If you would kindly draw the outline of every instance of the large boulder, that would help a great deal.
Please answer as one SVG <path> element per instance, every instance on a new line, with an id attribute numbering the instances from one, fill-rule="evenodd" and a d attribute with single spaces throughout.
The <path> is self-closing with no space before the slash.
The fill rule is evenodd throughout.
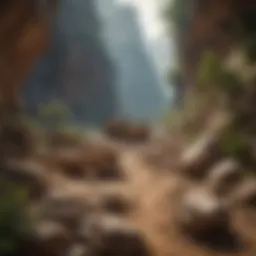
<path id="1" fill-rule="evenodd" d="M 91 253 L 94 255 L 105 256 L 120 256 L 118 255 L 127 256 L 145 256 L 149 255 L 148 249 L 143 237 L 135 228 L 128 224 L 123 220 L 117 217 L 106 215 L 95 215 L 91 218 L 87 219 L 83 225 L 81 225 L 81 230 L 80 234 L 84 236 L 90 246 Z"/>
<path id="2" fill-rule="evenodd" d="M 53 194 L 49 194 L 42 203 L 42 214 L 44 218 L 49 219 L 62 224 L 66 227 L 67 227 L 71 230 L 75 230 L 79 225 L 81 219 L 87 215 L 91 208 L 87 202 L 82 200 L 78 198 L 70 197 L 63 195 Z"/>
<path id="3" fill-rule="evenodd" d="M 33 235 L 34 243 L 35 244 L 37 245 L 38 251 L 33 253 L 36 255 L 49 256 L 54 256 L 65 255 L 67 252 L 69 248 L 72 243 L 72 237 L 68 229 L 61 225 L 57 223 L 49 221 L 41 221 L 37 226 Z"/>
<path id="4" fill-rule="evenodd" d="M 116 139 L 128 142 L 144 142 L 148 140 L 150 136 L 150 132 L 148 127 L 144 125 L 140 125 L 132 124 L 128 122 L 118 120 L 114 120 L 107 123 L 104 128 L 103 126 L 103 131 L 109 136 L 114 139 Z"/>
<path id="5" fill-rule="evenodd" d="M 99 197 L 98 202 L 99 208 L 105 212 L 115 214 L 120 214 L 122 215 L 127 213 L 131 211 L 134 206 L 129 198 L 124 195 L 120 194 L 122 193 L 112 192 L 113 191 L 106 193 L 105 193 Z"/>
<path id="6" fill-rule="evenodd" d="M 197 178 L 201 178 L 205 176 L 208 169 L 216 160 L 218 156 L 218 154 L 216 144 L 216 137 L 212 135 L 208 134 L 205 134 L 197 140 L 194 144 L 184 151 L 184 152 L 181 157 L 181 168 L 182 174 L 187 175 L 190 177 Z"/>
<path id="7" fill-rule="evenodd" d="M 194 178 L 201 178 L 206 176 L 207 171 L 212 165 L 214 163 L 221 157 L 221 152 L 219 146 L 219 142 L 224 130 L 230 123 L 232 119 L 232 116 L 225 112 L 223 113 L 218 113 L 213 116 L 210 120 L 206 128 L 206 132 L 202 135 L 190 146 L 184 152 L 181 156 L 181 169 L 183 174 L 190 176 Z"/>
<path id="8" fill-rule="evenodd" d="M 5 159 L 10 157 L 15 158 L 23 158 L 28 156 L 32 154 L 35 150 L 35 146 L 34 139 L 31 133 L 27 127 L 18 120 L 15 122 L 13 122 L 6 120 L 4 125 L 1 126 L 0 131 L 0 139 L 1 143 L 0 150 L 0 155 L 1 160 L 5 160 Z"/>
<path id="9" fill-rule="evenodd" d="M 122 175 L 118 162 L 118 155 L 116 151 L 109 147 L 101 145 L 88 145 L 83 149 L 63 149 L 57 152 L 48 158 L 48 162 L 51 162 L 52 165 L 61 170 L 63 174 L 71 178 L 80 179 L 106 180 L 120 179 Z"/>
<path id="10" fill-rule="evenodd" d="M 228 202 L 231 207 L 252 207 L 250 206 L 256 207 L 256 181 L 254 178 L 250 177 L 247 179 L 245 179 L 241 186 L 236 189 L 229 198 L 229 202 Z"/>
<path id="11" fill-rule="evenodd" d="M 240 165 L 234 160 L 230 159 L 226 159 L 216 164 L 209 172 L 206 182 L 206 184 L 216 195 L 221 196 L 226 195 L 231 192 L 239 185 L 243 178 L 243 174 L 242 174 Z"/>
<path id="12" fill-rule="evenodd" d="M 203 232 L 209 232 L 214 229 L 220 228 L 224 228 L 229 226 L 229 215 L 225 206 L 215 195 L 205 189 L 206 188 L 192 188 L 184 192 L 181 198 L 178 208 L 176 217 L 178 226 L 183 230 L 185 230 L 188 234 L 192 234 L 196 235 Z"/>

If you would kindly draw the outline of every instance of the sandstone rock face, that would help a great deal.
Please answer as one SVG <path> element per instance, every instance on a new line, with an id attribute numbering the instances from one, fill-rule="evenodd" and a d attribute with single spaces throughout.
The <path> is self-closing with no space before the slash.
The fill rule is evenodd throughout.
<path id="1" fill-rule="evenodd" d="M 238 187 L 230 197 L 230 202 L 228 203 L 232 206 L 236 207 L 240 206 L 245 207 L 251 206 L 255 207 L 256 205 L 256 180 L 251 177 L 250 177 L 243 182 L 240 187 Z"/>
<path id="2" fill-rule="evenodd" d="M 180 203 L 180 208 L 178 212 L 178 225 L 183 229 L 187 231 L 192 234 L 196 234 L 200 232 L 206 232 L 219 227 L 223 227 L 228 226 L 229 222 L 228 214 L 224 206 L 218 198 L 204 188 L 197 188 L 186 191 L 183 196 Z"/>

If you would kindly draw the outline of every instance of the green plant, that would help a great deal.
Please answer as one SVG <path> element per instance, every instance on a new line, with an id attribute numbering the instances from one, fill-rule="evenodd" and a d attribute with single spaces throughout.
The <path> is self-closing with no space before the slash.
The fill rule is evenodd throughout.
<path id="1" fill-rule="evenodd" d="M 220 150 L 223 154 L 234 157 L 239 158 L 240 155 L 243 155 L 247 148 L 247 139 L 244 133 L 239 130 L 238 128 L 233 125 L 231 126 L 226 128 L 223 132 L 220 138 L 219 143 Z"/>
<path id="2" fill-rule="evenodd" d="M 43 122 L 52 128 L 56 129 L 57 128 L 58 129 L 64 125 L 66 125 L 68 122 L 70 118 L 71 114 L 69 108 L 64 104 L 60 102 L 56 101 L 53 101 L 46 104 L 41 105 L 39 109 L 39 115 Z"/>
<path id="3" fill-rule="evenodd" d="M 197 79 L 200 84 L 213 83 L 217 84 L 221 81 L 221 77 L 223 73 L 221 65 L 221 61 L 220 59 L 214 52 L 210 51 L 206 51 L 202 56 L 199 62 L 197 74 Z"/>
<path id="4" fill-rule="evenodd" d="M 21 240 L 25 238 L 28 234 L 30 230 L 30 225 L 28 215 L 26 212 L 27 208 L 28 199 L 26 190 L 15 185 L 9 183 L 5 183 L 1 182 L 0 195 L 0 255 L 14 255 L 19 248 L 19 244 Z"/>
<path id="5" fill-rule="evenodd" d="M 218 92 L 222 92 L 223 93 L 230 98 L 238 96 L 243 92 L 243 84 L 242 79 L 240 75 L 226 69 L 223 62 L 220 57 L 216 54 L 212 52 L 205 52 L 202 57 L 198 67 L 197 80 L 202 89 L 212 90 L 217 88 Z"/>

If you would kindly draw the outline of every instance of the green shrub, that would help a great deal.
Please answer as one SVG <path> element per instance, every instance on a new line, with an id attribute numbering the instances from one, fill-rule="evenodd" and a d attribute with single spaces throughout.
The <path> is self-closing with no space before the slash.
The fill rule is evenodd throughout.
<path id="1" fill-rule="evenodd" d="M 221 62 L 220 58 L 213 52 L 209 51 L 210 52 L 205 52 L 202 56 L 199 63 L 198 68 L 197 75 L 197 79 L 200 84 L 205 84 L 209 83 L 214 84 L 219 84 L 221 80 L 222 73 Z"/>
<path id="2" fill-rule="evenodd" d="M 48 125 L 48 128 L 51 128 L 58 129 L 69 122 L 71 115 L 69 108 L 64 104 L 60 102 L 56 101 L 53 101 L 46 104 L 41 105 L 39 110 L 39 114 L 41 121 L 42 119 L 44 123 Z"/>
<path id="3" fill-rule="evenodd" d="M 28 216 L 26 212 L 28 199 L 26 191 L 23 189 L 16 186 L 18 185 L 9 184 L 1 182 L 0 195 L 0 255 L 14 255 L 18 250 L 20 241 L 24 239 L 30 230 L 30 225 Z"/>
<path id="4" fill-rule="evenodd" d="M 240 75 L 234 72 L 232 72 L 226 69 L 223 62 L 215 53 L 211 52 L 205 52 L 202 57 L 198 67 L 197 79 L 200 87 L 204 90 L 208 90 L 212 92 L 216 89 L 219 93 L 223 93 L 230 98 L 238 96 L 243 92 L 243 84 L 242 79 Z"/>
<path id="5" fill-rule="evenodd" d="M 219 145 L 221 152 L 225 155 L 231 156 L 236 158 L 240 158 L 240 155 L 243 155 L 245 151 L 246 153 L 247 147 L 247 139 L 244 133 L 243 133 L 238 129 L 233 126 L 226 128 L 225 130 L 221 136 L 220 139 Z"/>

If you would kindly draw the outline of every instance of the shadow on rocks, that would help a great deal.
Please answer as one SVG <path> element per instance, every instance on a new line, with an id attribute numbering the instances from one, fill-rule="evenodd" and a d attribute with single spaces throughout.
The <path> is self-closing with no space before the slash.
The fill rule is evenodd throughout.
<path id="1" fill-rule="evenodd" d="M 206 232 L 201 232 L 192 236 L 189 236 L 189 240 L 191 240 L 202 246 L 214 251 L 230 253 L 238 253 L 245 248 L 245 244 L 241 237 L 236 233 L 232 231 L 230 227 L 225 226 L 227 227 L 222 226 L 224 227 L 213 228 L 215 229 L 204 231 Z"/>

